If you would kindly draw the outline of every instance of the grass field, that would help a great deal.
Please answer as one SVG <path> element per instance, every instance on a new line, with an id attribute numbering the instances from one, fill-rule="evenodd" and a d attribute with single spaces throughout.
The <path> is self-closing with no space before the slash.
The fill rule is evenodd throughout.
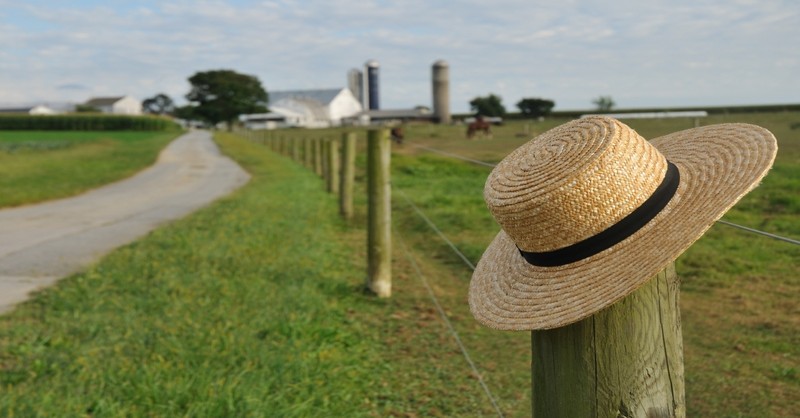
<path id="1" fill-rule="evenodd" d="M 0 131 L 0 207 L 16 206 L 56 198 L 71 196 L 86 190 L 124 178 L 153 163 L 161 149 L 176 136 L 176 132 L 140 132 L 20 131 Z"/>
<path id="2" fill-rule="evenodd" d="M 67 279 L 0 320 L 0 416 L 388 416 L 405 417 L 494 416 L 493 409 L 429 297 L 413 263 L 417 263 L 506 416 L 522 417 L 530 415 L 530 333 L 498 332 L 479 326 L 470 316 L 465 299 L 471 270 L 442 243 L 400 197 L 405 193 L 475 262 L 498 229 L 480 196 L 489 169 L 423 151 L 408 144 L 394 149 L 393 169 L 395 242 L 392 299 L 378 300 L 363 294 L 366 210 L 363 189 L 363 153 L 358 159 L 356 215 L 350 225 L 338 220 L 334 198 L 324 193 L 322 182 L 300 166 L 257 145 L 224 134 L 218 138 L 224 149 L 254 174 L 251 182 L 236 194 L 115 253 L 88 272 Z M 682 307 L 685 346 L 688 416 L 751 417 L 793 417 L 800 397 L 800 364 L 798 247 L 717 225 L 677 262 L 683 280 Z M 780 147 L 777 165 L 762 185 L 727 215 L 734 222 L 793 237 L 800 236 L 797 213 L 800 166 L 800 130 L 791 130 L 800 113 L 753 115 L 752 119 L 776 133 Z M 497 161 L 532 135 L 558 123 L 549 122 L 500 126 L 492 140 L 464 141 L 461 127 L 407 126 L 408 141 L 487 161 Z M 633 125 L 645 138 L 691 126 L 692 120 L 640 121 Z M 285 132 L 292 135 L 334 136 L 339 130 Z"/>

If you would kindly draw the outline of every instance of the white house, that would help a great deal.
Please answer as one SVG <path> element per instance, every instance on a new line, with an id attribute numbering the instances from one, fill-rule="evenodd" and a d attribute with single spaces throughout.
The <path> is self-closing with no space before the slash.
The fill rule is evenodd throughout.
<path id="1" fill-rule="evenodd" d="M 284 91 L 269 92 L 269 106 L 270 113 L 255 115 L 242 115 L 241 120 L 252 129 L 270 129 L 276 127 L 306 127 L 310 128 L 336 126 L 341 125 L 342 119 L 354 116 L 362 111 L 361 104 L 349 88 L 332 89 Z"/>
<path id="2" fill-rule="evenodd" d="M 99 109 L 102 113 L 124 115 L 142 115 L 142 102 L 130 96 L 123 96 L 121 97 L 104 97 L 92 98 L 83 105 Z"/>

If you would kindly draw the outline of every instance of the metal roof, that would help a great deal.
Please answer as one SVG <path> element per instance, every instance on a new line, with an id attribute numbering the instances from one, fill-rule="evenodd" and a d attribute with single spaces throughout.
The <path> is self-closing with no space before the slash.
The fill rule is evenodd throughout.
<path id="1" fill-rule="evenodd" d="M 328 106 L 345 88 L 338 88 L 336 89 L 297 90 L 289 91 L 275 91 L 269 92 L 269 103 L 274 104 L 283 100 L 290 99 L 300 99 L 306 101 L 310 100 L 318 103 L 323 106 Z"/>

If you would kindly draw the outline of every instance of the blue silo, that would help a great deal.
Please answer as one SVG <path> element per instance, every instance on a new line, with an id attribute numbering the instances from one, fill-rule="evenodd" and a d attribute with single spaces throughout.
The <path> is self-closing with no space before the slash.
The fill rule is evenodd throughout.
<path id="1" fill-rule="evenodd" d="M 377 61 L 373 60 L 368 60 L 365 65 L 365 69 L 367 74 L 366 81 L 366 91 L 368 99 L 368 110 L 375 110 L 379 109 L 379 86 L 378 81 L 379 65 Z"/>

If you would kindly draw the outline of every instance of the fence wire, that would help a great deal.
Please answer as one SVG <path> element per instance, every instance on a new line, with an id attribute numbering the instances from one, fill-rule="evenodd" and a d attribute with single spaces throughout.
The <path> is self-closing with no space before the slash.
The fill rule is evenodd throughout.
<path id="1" fill-rule="evenodd" d="M 748 227 L 726 221 L 718 220 L 717 222 L 726 225 L 737 228 L 741 230 L 760 235 L 785 242 L 797 245 L 800 245 L 800 240 L 789 238 Z M 496 167 L 497 164 L 495 164 L 478 160 L 441 150 L 413 143 L 407 143 L 411 146 L 446 156 L 488 167 Z"/>
<path id="2" fill-rule="evenodd" d="M 459 335 L 453 326 L 427 280 L 423 274 L 416 260 L 411 254 L 402 238 L 395 227 L 394 234 L 400 243 L 406 257 L 415 271 L 417 276 L 425 287 L 438 312 L 460 349 L 468 364 L 483 390 L 489 399 L 498 417 L 505 418 L 498 404 L 470 356 Z"/>

